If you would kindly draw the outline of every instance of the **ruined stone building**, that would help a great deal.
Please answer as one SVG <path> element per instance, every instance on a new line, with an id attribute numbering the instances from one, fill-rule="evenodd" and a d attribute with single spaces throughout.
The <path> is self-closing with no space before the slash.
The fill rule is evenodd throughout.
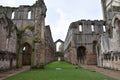
<path id="1" fill-rule="evenodd" d="M 102 0 L 102 5 L 103 9 L 104 21 L 105 19 L 107 26 L 106 24 L 108 33 L 108 39 L 106 40 L 103 38 L 106 36 L 102 36 L 101 41 L 102 42 L 101 45 L 101 54 L 103 54 L 103 60 L 98 60 L 102 62 L 103 63 L 99 66 L 110 68 L 113 69 L 120 70 L 120 1 L 118 0 Z M 109 42 L 107 43 L 109 46 L 104 45 L 105 42 Z"/>
<path id="2" fill-rule="evenodd" d="M 101 0 L 103 10 L 104 20 L 99 21 L 97 20 L 93 21 L 89 20 L 81 20 L 74 22 L 71 23 L 69 27 L 68 32 L 66 37 L 64 46 L 65 54 L 64 56 L 66 61 L 70 62 L 74 64 L 78 64 L 78 62 L 82 64 L 96 64 L 101 67 L 104 67 L 112 69 L 120 70 L 120 1 L 118 0 Z"/>
<path id="3" fill-rule="evenodd" d="M 31 6 L 27 5 L 22 5 L 18 7 L 6 7 L 0 6 L 0 69 L 6 69 L 11 68 L 17 66 L 17 67 L 21 67 L 24 65 L 31 65 L 31 67 L 36 67 L 38 68 L 44 65 L 49 62 L 53 59 L 52 56 L 55 50 L 55 46 L 51 35 L 51 31 L 49 26 L 45 26 L 45 20 L 47 8 L 44 2 L 44 0 L 37 0 L 36 3 Z"/>
<path id="4" fill-rule="evenodd" d="M 102 21 L 94 20 L 96 21 L 84 20 L 78 20 L 80 21 L 73 22 L 70 24 L 67 35 L 64 46 L 65 54 L 65 56 L 64 54 L 66 60 L 74 64 L 77 64 L 77 59 L 79 58 L 81 59 L 81 63 L 92 64 L 97 64 L 97 52 L 96 47 L 99 42 L 100 36 L 100 34 L 106 33 L 105 26 L 105 22 L 101 20 Z"/>

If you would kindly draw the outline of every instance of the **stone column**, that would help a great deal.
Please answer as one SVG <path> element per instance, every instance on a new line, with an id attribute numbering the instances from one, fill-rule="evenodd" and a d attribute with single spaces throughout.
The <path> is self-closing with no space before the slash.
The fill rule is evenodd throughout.
<path id="1" fill-rule="evenodd" d="M 35 57 L 34 56 L 35 64 L 37 68 L 43 68 L 45 64 L 45 35 L 44 35 L 45 34 L 45 23 L 44 23 L 44 19 L 45 17 L 42 14 L 39 20 L 38 19 L 36 25 L 35 25 L 35 39 L 37 39 L 37 41 L 35 42 L 35 51 L 34 51 Z M 39 21 L 40 20 L 40 21 Z"/>

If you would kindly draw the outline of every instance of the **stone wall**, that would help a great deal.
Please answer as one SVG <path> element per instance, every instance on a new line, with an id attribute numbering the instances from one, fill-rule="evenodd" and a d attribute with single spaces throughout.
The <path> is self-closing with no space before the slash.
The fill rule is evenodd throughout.
<path id="1" fill-rule="evenodd" d="M 104 20 L 106 21 L 107 25 L 108 37 L 106 38 L 107 37 L 103 35 L 102 37 L 105 37 L 101 39 L 101 43 L 104 43 L 102 44 L 101 45 L 102 49 L 101 50 L 102 57 L 101 58 L 101 64 L 102 62 L 101 67 L 111 68 L 110 69 L 120 70 L 120 53 L 119 55 L 120 49 L 120 44 L 119 46 L 120 42 L 120 34 L 119 32 L 120 28 L 119 23 L 120 25 L 120 7 L 119 0 L 102 0 L 102 4 L 103 10 Z M 107 44 L 108 46 L 105 45 Z"/>
<path id="2" fill-rule="evenodd" d="M 55 46 L 52 36 L 49 24 L 48 26 L 46 26 L 45 38 L 46 42 L 45 56 L 45 60 L 47 64 L 48 63 L 54 60 Z"/>
<path id="3" fill-rule="evenodd" d="M 13 23 L 4 13 L 0 13 L 0 70 L 9 69 L 16 66 L 16 56 L 17 54 L 16 55 L 17 49 L 17 31 L 16 27 Z"/>
<path id="4" fill-rule="evenodd" d="M 54 42 L 53 42 L 51 34 L 50 29 L 49 27 L 45 27 L 45 21 L 46 13 L 47 9 L 45 4 L 44 1 L 45 0 L 37 0 L 36 3 L 31 6 L 27 5 L 21 5 L 18 7 L 6 7 L 0 6 L 0 25 L 1 23 L 0 30 L 1 33 L 0 36 L 1 37 L 3 38 L 0 38 L 0 58 L 2 55 L 5 56 L 4 54 L 10 54 L 12 55 L 8 56 L 10 58 L 6 60 L 5 65 L 9 65 L 8 61 L 9 62 L 11 67 L 11 62 L 12 60 L 12 65 L 15 64 L 15 60 L 17 64 L 17 67 L 22 67 L 22 59 L 24 44 L 28 44 L 28 45 L 30 48 L 31 53 L 29 58 L 31 59 L 31 67 L 35 67 L 39 68 L 42 65 L 44 65 L 52 60 L 52 58 L 54 51 L 55 47 L 54 46 Z M 14 53 L 16 55 L 12 57 L 14 57 L 15 58 L 14 62 L 13 59 L 11 58 Z M 2 60 L 1 63 L 2 65 Z M 0 59 L 1 61 L 1 57 Z M 17 62 L 16 60 L 17 58 Z"/>
<path id="5" fill-rule="evenodd" d="M 86 64 L 97 64 L 97 57 L 98 53 L 97 50 L 97 46 L 99 42 L 101 35 L 101 34 L 106 33 L 106 27 L 105 22 L 101 20 L 101 21 L 96 20 L 92 21 L 88 20 L 80 20 L 75 22 L 74 22 L 70 24 L 66 38 L 65 42 L 64 46 L 65 44 L 64 48 L 66 55 L 69 54 L 69 56 L 70 60 L 67 61 L 69 61 L 75 64 L 76 64 L 77 53 L 77 49 L 82 46 L 83 47 L 86 49 L 85 54 L 86 54 L 85 58 L 86 58 L 84 62 Z M 81 26 L 81 30 L 80 28 Z"/>

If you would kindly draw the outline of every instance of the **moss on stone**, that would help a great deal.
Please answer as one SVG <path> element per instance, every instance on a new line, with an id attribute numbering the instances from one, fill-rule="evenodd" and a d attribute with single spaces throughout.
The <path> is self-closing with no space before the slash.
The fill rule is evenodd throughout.
<path id="1" fill-rule="evenodd" d="M 37 37 L 34 38 L 34 43 L 41 43 L 41 39 Z"/>

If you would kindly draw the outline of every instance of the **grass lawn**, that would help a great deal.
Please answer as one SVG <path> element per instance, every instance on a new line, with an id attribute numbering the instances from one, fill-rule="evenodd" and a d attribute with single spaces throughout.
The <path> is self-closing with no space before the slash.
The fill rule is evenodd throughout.
<path id="1" fill-rule="evenodd" d="M 37 70 L 31 70 L 20 73 L 10 77 L 4 80 L 116 80 L 112 78 L 111 78 L 100 73 L 94 72 L 89 71 L 82 68 L 80 68 L 76 69 L 76 66 L 70 64 L 65 62 L 53 62 L 49 64 L 44 68 L 46 69 L 40 70 L 41 69 Z"/>

